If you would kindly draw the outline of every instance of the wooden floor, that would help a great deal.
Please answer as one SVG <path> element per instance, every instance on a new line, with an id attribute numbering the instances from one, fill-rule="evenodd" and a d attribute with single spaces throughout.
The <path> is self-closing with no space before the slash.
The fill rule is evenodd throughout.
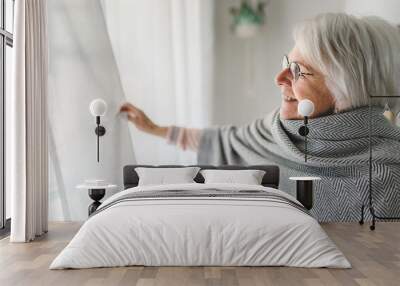
<path id="1" fill-rule="evenodd" d="M 142 286 L 165 285 L 169 286 L 190 285 L 253 285 L 257 286 L 266 285 L 370 285 L 400 285 L 400 223 L 378 223 L 374 233 L 369 230 L 368 225 L 360 226 L 356 224 L 327 224 L 322 226 L 328 233 L 352 264 L 353 268 L 348 270 L 336 269 L 312 269 L 281 267 L 133 267 L 90 269 L 84 270 L 48 270 L 48 266 L 55 257 L 59 253 L 80 227 L 79 223 L 52 223 L 48 234 L 36 241 L 28 244 L 10 244 L 7 238 L 0 241 L 0 286 L 35 285 L 66 285 L 70 286 L 81 285 L 133 285 Z"/>

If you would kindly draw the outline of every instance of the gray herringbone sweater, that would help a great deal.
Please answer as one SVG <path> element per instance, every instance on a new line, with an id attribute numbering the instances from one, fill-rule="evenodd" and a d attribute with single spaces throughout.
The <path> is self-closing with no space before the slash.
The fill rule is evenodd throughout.
<path id="1" fill-rule="evenodd" d="M 368 198 L 369 142 L 368 130 L 369 126 L 368 106 L 354 110 L 312 119 L 309 123 L 310 132 L 308 136 L 308 162 L 304 163 L 304 138 L 298 134 L 298 129 L 302 124 L 302 120 L 280 120 L 278 109 L 265 118 L 257 120 L 251 124 L 241 127 L 228 126 L 204 129 L 201 136 L 198 152 L 198 163 L 219 165 L 226 164 L 278 164 L 281 170 L 280 189 L 293 195 L 295 190 L 295 183 L 288 180 L 289 176 L 315 175 L 323 179 L 315 183 L 313 215 L 320 221 L 357 221 L 360 217 L 360 210 L 362 203 L 366 203 Z M 378 215 L 400 215 L 400 128 L 391 125 L 382 114 L 382 109 L 375 106 L 372 110 L 373 174 L 373 197 L 376 206 L 375 210 Z"/>

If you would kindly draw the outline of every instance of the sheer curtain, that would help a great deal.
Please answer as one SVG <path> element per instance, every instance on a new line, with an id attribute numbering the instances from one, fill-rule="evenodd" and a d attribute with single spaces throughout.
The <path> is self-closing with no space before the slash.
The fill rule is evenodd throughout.
<path id="1" fill-rule="evenodd" d="M 211 112 L 211 100 L 213 89 L 214 41 L 214 0 L 158 0 L 138 1 L 122 0 L 118 1 L 110 0 L 102 0 L 102 6 L 108 32 L 117 64 L 126 101 L 130 101 L 141 108 L 154 120 L 161 125 L 168 125 L 173 124 L 182 126 L 203 127 L 209 125 Z M 146 135 L 132 127 L 130 131 L 136 160 L 141 163 L 157 164 L 172 163 L 196 163 L 196 153 L 179 151 L 176 147 L 169 146 L 162 140 Z"/>
<path id="2" fill-rule="evenodd" d="M 210 124 L 212 111 L 211 99 L 213 92 L 213 85 L 214 55 L 213 51 L 214 37 L 214 27 L 213 22 L 214 4 L 212 1 L 196 0 L 188 1 L 182 0 L 173 0 L 171 3 L 171 29 L 173 60 L 174 90 L 174 95 L 176 106 L 176 124 L 183 126 L 188 125 L 194 127 L 204 127 Z M 196 163 L 196 154 L 179 152 L 179 163 Z"/>
<path id="3" fill-rule="evenodd" d="M 47 38 L 46 23 L 47 19 L 46 10 L 46 0 L 21 0 L 15 2 L 15 21 L 14 56 L 13 91 L 10 97 L 6 99 L 8 108 L 6 112 L 6 143 L 7 155 L 6 160 L 7 168 L 6 179 L 11 190 L 12 209 L 11 214 L 11 242 L 26 242 L 31 240 L 47 231 L 48 223 L 48 174 L 47 127 L 47 109 L 46 105 L 47 89 Z"/>

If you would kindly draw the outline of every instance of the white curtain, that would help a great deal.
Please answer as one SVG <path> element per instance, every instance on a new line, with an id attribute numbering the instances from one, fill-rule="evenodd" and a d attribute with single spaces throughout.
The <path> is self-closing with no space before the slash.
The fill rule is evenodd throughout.
<path id="1" fill-rule="evenodd" d="M 214 55 L 213 50 L 214 36 L 213 10 L 214 4 L 212 1 L 196 0 L 189 1 L 183 0 L 172 0 L 171 5 L 171 31 L 173 58 L 174 90 L 176 102 L 176 124 L 183 126 L 188 125 L 194 127 L 204 127 L 210 124 L 212 111 L 211 108 L 211 99 L 213 91 L 213 73 Z M 196 163 L 196 154 L 184 153 L 180 153 L 179 163 Z"/>
<path id="2" fill-rule="evenodd" d="M 102 5 L 109 36 L 118 68 L 126 100 L 138 105 L 154 120 L 161 125 L 176 125 L 192 127 L 204 127 L 210 124 L 211 106 L 211 101 L 213 90 L 214 36 L 214 0 L 152 0 L 142 1 L 120 0 L 102 0 Z M 188 151 L 184 152 L 175 147 L 167 146 L 164 141 L 131 128 L 130 130 L 137 162 L 153 164 L 178 163 L 196 163 L 196 153 Z"/>
<path id="3" fill-rule="evenodd" d="M 46 0 L 17 0 L 15 4 L 14 60 L 13 83 L 13 91 L 8 99 L 8 108 L 6 112 L 7 168 L 6 179 L 11 190 L 12 207 L 11 212 L 11 233 L 10 242 L 28 242 L 47 231 L 48 223 L 48 169 L 47 132 L 47 108 L 46 104 L 47 90 L 47 31 Z"/>

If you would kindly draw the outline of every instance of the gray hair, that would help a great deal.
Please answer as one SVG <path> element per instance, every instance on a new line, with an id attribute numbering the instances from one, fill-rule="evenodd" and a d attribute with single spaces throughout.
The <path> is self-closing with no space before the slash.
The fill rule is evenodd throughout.
<path id="1" fill-rule="evenodd" d="M 319 15 L 312 19 L 303 22 L 296 26 L 294 32 L 294 39 L 297 47 L 304 58 L 314 67 L 325 76 L 326 85 L 334 97 L 336 111 L 342 111 L 368 105 L 369 95 L 378 96 L 387 96 L 400 95 L 400 29 L 380 18 L 371 16 L 359 18 L 342 13 L 328 13 Z"/>

